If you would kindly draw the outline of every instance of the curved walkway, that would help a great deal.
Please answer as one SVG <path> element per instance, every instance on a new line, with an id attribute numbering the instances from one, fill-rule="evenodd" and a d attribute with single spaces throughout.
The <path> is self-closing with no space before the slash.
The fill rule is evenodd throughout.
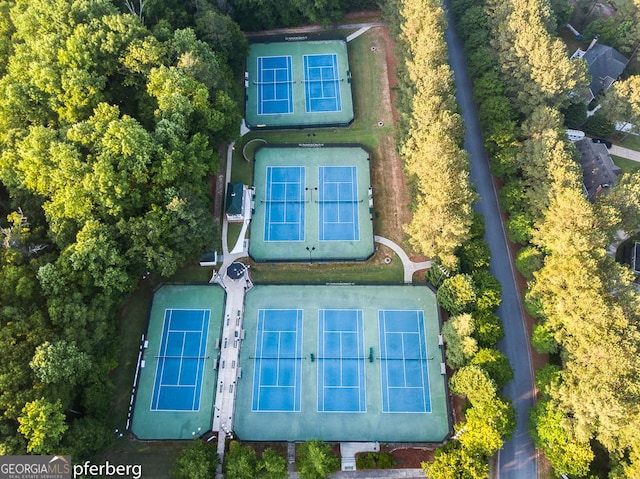
<path id="1" fill-rule="evenodd" d="M 398 256 L 403 263 L 404 273 L 404 283 L 411 283 L 415 272 L 418 271 L 431 268 L 432 263 L 431 261 L 417 262 L 413 262 L 398 244 L 384 237 L 376 235 L 374 236 L 375 242 L 382 244 L 392 249 Z"/>

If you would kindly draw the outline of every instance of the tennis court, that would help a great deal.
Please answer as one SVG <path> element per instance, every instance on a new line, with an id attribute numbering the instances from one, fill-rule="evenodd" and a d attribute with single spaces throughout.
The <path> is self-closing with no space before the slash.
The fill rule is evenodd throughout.
<path id="1" fill-rule="evenodd" d="M 420 310 L 380 310 L 379 315 L 380 343 L 382 393 L 383 412 L 430 412 L 429 377 L 428 373 L 424 327 L 424 312 Z"/>
<path id="2" fill-rule="evenodd" d="M 305 90 L 305 103 L 306 111 L 310 113 L 325 112 L 334 112 L 341 111 L 340 81 L 344 81 L 344 78 L 340 79 L 338 69 L 338 60 L 336 54 L 303 55 Z"/>
<path id="3" fill-rule="evenodd" d="M 362 310 L 358 309 L 341 310 L 337 309 L 320 309 L 318 321 L 319 337 L 318 354 L 318 411 L 347 412 L 362 412 L 366 411 L 364 370 L 365 366 L 365 355 L 363 343 L 363 321 Z"/>
<path id="4" fill-rule="evenodd" d="M 449 433 L 449 425 L 445 383 L 446 377 L 441 374 L 442 352 L 438 344 L 439 323 L 435 294 L 424 286 L 340 286 L 257 285 L 247 293 L 244 318 L 245 338 L 240 358 L 243 373 L 237 384 L 237 399 L 234 425 L 238 436 L 246 440 L 267 441 L 295 441 L 316 438 L 331 441 L 438 442 Z"/>
<path id="5" fill-rule="evenodd" d="M 257 338 L 255 352 L 255 365 L 253 399 L 252 411 L 299 411 L 301 392 L 300 386 L 301 372 L 302 310 L 296 309 L 276 310 L 268 309 L 259 311 L 257 327 Z"/>
<path id="6" fill-rule="evenodd" d="M 357 166 L 319 166 L 319 189 L 319 241 L 350 241 L 359 240 L 358 204 L 363 202 L 364 198 L 358 198 L 357 172 Z"/>
<path id="7" fill-rule="evenodd" d="M 291 56 L 275 56 L 273 57 L 258 57 L 257 73 L 258 77 L 257 83 L 258 87 L 258 115 L 293 113 L 293 100 L 292 83 Z"/>
<path id="8" fill-rule="evenodd" d="M 328 146 L 299 146 L 276 145 L 262 147 L 257 150 L 254 165 L 254 180 L 255 194 L 248 252 L 255 261 L 304 261 L 367 260 L 374 252 L 372 206 L 369 155 L 360 145 Z"/>
<path id="9" fill-rule="evenodd" d="M 156 376 L 151 404 L 151 410 L 161 410 L 174 411 L 183 410 L 195 411 L 199 410 L 202 379 L 207 350 L 207 335 L 211 310 L 196 310 L 166 309 L 160 348 L 156 370 Z"/>
<path id="10" fill-rule="evenodd" d="M 305 168 L 301 166 L 268 166 L 266 170 L 265 198 L 263 201 L 266 207 L 265 216 L 264 241 L 304 241 L 305 187 Z"/>
<path id="11" fill-rule="evenodd" d="M 218 352 L 217 341 L 220 337 L 225 297 L 224 290 L 216 285 L 164 285 L 155 292 L 149 315 L 149 322 L 142 350 L 140 367 L 137 373 L 137 384 L 131 429 L 137 438 L 146 440 L 165 439 L 191 439 L 211 429 L 217 378 L 217 372 L 214 367 Z"/>
<path id="12" fill-rule="evenodd" d="M 289 41 L 251 44 L 247 60 L 245 79 L 246 95 L 245 122 L 250 129 L 267 128 L 295 128 L 347 126 L 353 122 L 354 114 L 351 87 L 351 76 L 349 68 L 346 42 L 342 40 L 324 40 L 320 41 Z"/>

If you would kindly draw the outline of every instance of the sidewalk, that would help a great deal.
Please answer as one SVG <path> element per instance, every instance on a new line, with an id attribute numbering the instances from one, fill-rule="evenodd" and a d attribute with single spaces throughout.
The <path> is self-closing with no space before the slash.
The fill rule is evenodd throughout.
<path id="1" fill-rule="evenodd" d="M 633 161 L 640 162 L 640 152 L 630 149 L 622 147 L 616 145 L 612 145 L 612 146 L 609 150 L 609 154 L 617 156 Z"/>

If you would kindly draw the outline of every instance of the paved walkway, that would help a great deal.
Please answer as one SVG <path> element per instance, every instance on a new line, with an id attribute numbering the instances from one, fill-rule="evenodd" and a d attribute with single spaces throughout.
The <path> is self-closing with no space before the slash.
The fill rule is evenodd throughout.
<path id="1" fill-rule="evenodd" d="M 384 237 L 376 235 L 374 238 L 376 242 L 384 245 L 392 249 L 399 257 L 403 263 L 404 273 L 404 283 L 412 283 L 414 273 L 421 270 L 430 269 L 432 264 L 432 261 L 417 262 L 413 262 L 398 244 Z"/>
<path id="2" fill-rule="evenodd" d="M 633 161 L 640 162 L 640 152 L 630 149 L 622 147 L 616 145 L 612 145 L 612 147 L 608 150 L 610 155 L 614 155 Z"/>

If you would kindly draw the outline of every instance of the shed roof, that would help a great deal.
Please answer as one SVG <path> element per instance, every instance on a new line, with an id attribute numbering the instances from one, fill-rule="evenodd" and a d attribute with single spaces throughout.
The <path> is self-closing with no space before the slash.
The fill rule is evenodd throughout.
<path id="1" fill-rule="evenodd" d="M 229 183 L 227 188 L 225 213 L 229 215 L 238 215 L 242 214 L 242 208 L 244 187 L 243 183 Z"/>

